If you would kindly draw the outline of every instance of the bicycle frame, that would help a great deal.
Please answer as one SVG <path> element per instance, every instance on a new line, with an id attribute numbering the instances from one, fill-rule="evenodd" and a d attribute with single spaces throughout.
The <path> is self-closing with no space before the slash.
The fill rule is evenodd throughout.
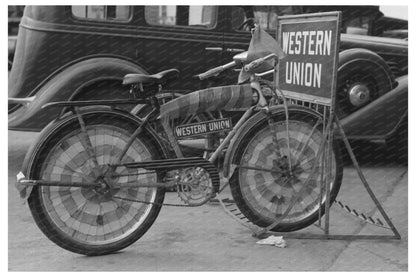
<path id="1" fill-rule="evenodd" d="M 259 94 L 259 101 L 253 106 L 246 110 L 242 117 L 238 121 L 237 123 L 224 139 L 215 151 L 210 157 L 208 161 L 213 164 L 217 160 L 221 153 L 226 147 L 236 134 L 238 129 L 250 118 L 255 111 L 260 109 L 267 108 L 268 104 L 262 92 L 258 78 L 254 77 L 250 84 L 253 89 Z M 118 159 L 118 162 L 121 162 L 122 157 L 127 151 L 133 142 L 135 138 L 139 135 L 142 130 L 150 121 L 158 116 L 159 111 L 159 107 L 154 107 L 152 111 L 148 114 L 132 136 L 129 142 L 125 146 L 122 153 Z M 169 142 L 173 148 L 178 158 L 182 158 L 183 156 L 182 152 L 179 147 L 178 141 L 172 134 L 171 129 L 167 122 L 162 121 L 162 125 L 166 134 L 167 134 Z M 119 166 L 123 166 L 123 164 L 114 164 L 115 167 Z"/>
<path id="2" fill-rule="evenodd" d="M 132 92 L 135 98 L 128 100 L 105 100 L 87 101 L 65 102 L 54 102 L 44 106 L 43 108 L 56 107 L 64 107 L 61 117 L 67 110 L 71 111 L 76 115 L 81 128 L 86 132 L 86 127 L 80 111 L 80 107 L 99 105 L 129 104 L 134 103 L 149 104 L 152 106 L 152 110 L 143 120 L 131 137 L 117 158 L 114 164 L 109 165 L 106 174 L 114 172 L 117 167 L 124 166 L 121 162 L 124 156 L 134 141 L 140 134 L 144 128 L 151 128 L 148 123 L 156 119 L 160 119 L 165 132 L 168 136 L 168 140 L 178 158 L 184 158 L 179 146 L 178 142 L 173 136 L 172 131 L 167 121 L 159 118 L 161 108 L 155 95 L 148 97 L 140 97 L 140 93 L 145 96 L 142 85 L 132 85 Z M 217 160 L 220 154 L 234 137 L 238 130 L 256 110 L 267 109 L 268 104 L 261 89 L 260 82 L 260 76 L 250 72 L 250 99 L 253 99 L 252 89 L 258 94 L 258 102 L 246 109 L 244 114 L 216 150 L 207 161 L 211 164 Z M 69 183 L 49 182 L 45 182 L 41 180 L 28 180 L 23 176 L 17 180 L 16 186 L 32 186 L 36 185 L 49 186 L 64 186 L 99 187 L 103 185 L 96 182 Z M 222 71 L 238 65 L 235 61 L 199 75 L 199 79 L 204 79 L 217 74 Z M 267 56 L 254 61 L 247 65 L 242 69 L 248 72 L 262 63 L 270 59 L 277 58 L 276 54 L 271 54 Z M 92 145 L 88 137 L 86 137 L 86 145 Z M 244 99 L 247 101 L 247 94 Z M 240 85 L 244 87 L 249 85 Z M 167 165 L 165 169 L 170 168 Z M 157 186 L 163 186 L 158 183 Z M 269 74 L 269 71 L 264 74 Z"/>
<path id="3" fill-rule="evenodd" d="M 289 117 L 288 107 L 283 93 L 273 84 L 261 78 L 273 72 L 274 80 L 276 76 L 276 69 L 258 74 L 250 72 L 255 68 L 270 59 L 278 60 L 276 54 L 271 54 L 265 57 L 258 59 L 246 65 L 242 69 L 250 74 L 250 84 L 246 84 L 234 86 L 226 86 L 225 95 L 216 95 L 215 92 L 222 93 L 221 88 L 212 88 L 188 94 L 175 99 L 161 106 L 154 94 L 146 95 L 142 87 L 135 84 L 131 87 L 136 98 L 126 102 L 146 103 L 152 107 L 152 111 L 142 120 L 122 150 L 114 160 L 115 162 L 100 170 L 98 175 L 116 177 L 115 170 L 119 167 L 141 168 L 145 169 L 166 171 L 200 165 L 205 167 L 213 180 L 214 192 L 218 192 L 219 184 L 218 172 L 213 165 L 223 151 L 236 135 L 240 136 L 245 134 L 238 131 L 248 120 L 255 113 L 259 111 L 269 114 L 269 106 L 273 104 L 267 101 L 261 87 L 261 82 L 271 89 L 276 97 L 282 96 L 287 121 Z M 208 159 L 195 157 L 194 159 L 184 158 L 177 139 L 174 136 L 169 121 L 169 115 L 182 116 L 190 111 L 206 112 L 205 108 L 213 110 L 217 108 L 234 108 L 232 107 L 244 108 L 245 112 Z M 145 128 L 153 130 L 149 123 L 156 121 L 159 120 L 168 138 L 168 142 L 175 152 L 176 159 L 154 161 L 150 162 L 122 163 L 123 158 L 134 141 Z M 99 187 L 107 186 L 98 180 L 91 182 L 70 183 L 58 182 L 49 182 L 41 180 L 26 180 L 24 177 L 17 181 L 22 185 L 60 186 Z M 84 134 L 86 134 L 86 126 L 78 107 L 83 106 L 99 105 L 102 101 L 82 101 L 78 103 L 64 102 L 52 103 L 47 106 L 63 106 L 73 111 Z M 201 79 L 206 78 L 238 64 L 234 62 L 203 73 Z M 137 184 L 136 186 L 172 187 L 174 183 L 155 183 L 153 184 Z M 86 148 L 88 155 L 95 161 L 96 157 L 90 146 Z M 158 133 L 155 138 L 159 144 L 166 143 Z M 83 136 L 85 145 L 92 146 L 88 136 Z M 289 130 L 287 125 L 287 144 L 289 149 Z M 254 93 L 257 93 L 256 103 L 252 103 Z M 183 100 L 182 106 L 177 104 L 176 100 Z M 293 167 L 289 156 L 289 168 Z M 229 156 L 229 148 L 225 156 Z"/>

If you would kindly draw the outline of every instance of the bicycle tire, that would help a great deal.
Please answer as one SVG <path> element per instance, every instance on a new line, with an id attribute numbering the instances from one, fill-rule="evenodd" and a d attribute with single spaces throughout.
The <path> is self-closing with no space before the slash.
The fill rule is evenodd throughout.
<path id="1" fill-rule="evenodd" d="M 37 186 L 33 190 L 28 202 L 34 220 L 43 233 L 58 246 L 75 253 L 92 256 L 109 254 L 120 250 L 130 245 L 139 239 L 150 227 L 157 217 L 164 199 L 164 190 L 160 188 L 141 188 L 133 187 L 116 189 L 112 192 L 115 196 L 156 203 L 146 204 L 112 198 L 112 195 L 101 193 L 91 188 L 57 187 Z M 39 147 L 35 154 L 37 158 L 31 171 L 35 173 L 34 178 L 54 181 L 84 181 L 91 178 L 99 168 L 110 162 L 127 141 L 137 126 L 120 118 L 109 115 L 95 116 L 91 114 L 84 117 L 88 134 L 92 147 L 96 154 L 96 164 L 92 163 L 86 149 L 82 145 L 82 131 L 76 117 L 60 126 L 56 132 Z M 136 138 L 124 157 L 123 162 L 141 161 L 161 158 L 155 145 L 150 138 L 143 136 Z M 114 183 L 120 184 L 141 181 L 153 182 L 159 177 L 154 173 L 150 175 L 145 175 L 117 177 Z M 132 169 L 116 169 L 118 173 L 134 173 Z"/>
<path id="2" fill-rule="evenodd" d="M 291 183 L 287 184 L 284 178 L 273 173 L 244 168 L 244 165 L 254 163 L 258 167 L 271 168 L 275 160 L 273 156 L 273 143 L 267 119 L 250 130 L 245 136 L 238 148 L 235 161 L 243 168 L 237 167 L 230 180 L 231 193 L 238 207 L 245 217 L 253 223 L 261 227 L 267 227 L 276 221 L 285 211 L 294 195 L 293 190 L 300 191 L 302 182 Z M 291 232 L 307 227 L 316 221 L 325 211 L 325 192 L 321 200 L 321 205 L 318 204 L 321 189 L 318 185 L 320 181 L 320 174 L 314 173 L 311 181 L 307 185 L 311 187 L 306 189 L 287 216 L 272 230 L 278 232 Z M 306 143 L 304 155 L 297 160 L 309 159 L 318 152 L 318 146 L 322 139 L 322 126 L 317 127 L 311 137 L 311 142 L 303 141 L 312 130 L 318 119 L 295 114 L 291 115 L 289 123 L 290 135 L 290 152 L 294 157 Z M 339 191 L 342 180 L 342 160 L 337 143 L 334 140 L 332 151 L 332 176 L 330 198 L 331 205 Z M 276 136 L 281 154 L 288 154 L 286 140 L 286 122 L 282 116 L 274 115 L 274 123 L 277 131 Z M 322 165 L 320 162 L 316 171 L 317 173 Z M 303 182 L 307 180 L 307 176 L 302 176 Z M 312 167 L 313 162 L 307 165 Z"/>

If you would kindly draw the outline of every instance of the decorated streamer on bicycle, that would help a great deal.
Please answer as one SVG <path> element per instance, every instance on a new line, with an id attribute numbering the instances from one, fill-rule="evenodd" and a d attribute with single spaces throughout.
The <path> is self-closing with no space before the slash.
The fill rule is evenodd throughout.
<path id="1" fill-rule="evenodd" d="M 283 51 L 276 40 L 261 28 L 261 25 L 257 25 L 252 31 L 252 39 L 251 39 L 247 54 L 247 63 L 251 62 L 259 58 L 262 58 L 270 54 L 274 53 L 281 60 L 285 55 Z M 256 68 L 256 73 L 260 73 L 269 70 L 273 67 L 273 61 L 269 60 L 262 65 Z M 245 70 L 241 70 L 239 75 L 238 82 L 241 83 L 247 81 L 250 77 L 250 73 L 246 72 Z"/>
<path id="2" fill-rule="evenodd" d="M 237 111 L 244 111 L 252 106 L 253 96 L 252 88 L 250 84 L 246 84 L 242 85 L 237 85 L 209 88 L 193 92 L 173 100 L 161 106 L 160 113 L 160 118 L 173 119 L 203 112 L 211 111 L 224 110 L 228 111 L 232 110 Z"/>

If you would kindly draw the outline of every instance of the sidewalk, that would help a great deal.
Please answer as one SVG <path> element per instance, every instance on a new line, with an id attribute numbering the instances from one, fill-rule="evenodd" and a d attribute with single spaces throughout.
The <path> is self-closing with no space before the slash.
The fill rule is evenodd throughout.
<path id="1" fill-rule="evenodd" d="M 401 241 L 383 241 L 361 240 L 356 241 L 330 240 L 286 239 L 287 247 L 283 248 L 256 244 L 257 239 L 252 236 L 250 231 L 228 216 L 219 204 L 209 204 L 195 208 L 181 208 L 163 207 L 159 216 L 146 234 L 134 244 L 117 254 L 99 257 L 86 257 L 70 253 L 56 246 L 43 235 L 34 223 L 27 205 L 23 206 L 14 187 L 15 175 L 19 169 L 25 153 L 33 134 L 17 136 L 16 132 L 9 132 L 9 164 L 8 205 L 9 209 L 8 244 L 8 266 L 10 271 L 408 271 L 408 179 L 406 166 L 388 162 L 363 166 L 364 174 L 388 215 L 402 236 Z M 382 219 L 363 188 L 354 169 L 350 165 L 344 168 L 344 180 L 337 199 L 366 214 Z M 331 209 L 331 234 L 392 234 L 391 231 L 365 224 L 335 205 Z M 167 193 L 166 203 L 176 203 L 180 201 L 175 193 Z M 299 232 L 318 232 L 318 228 L 312 226 Z"/>

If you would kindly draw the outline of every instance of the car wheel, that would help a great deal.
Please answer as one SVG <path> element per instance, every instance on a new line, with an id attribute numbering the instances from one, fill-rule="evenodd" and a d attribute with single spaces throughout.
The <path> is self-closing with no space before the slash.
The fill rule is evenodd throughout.
<path id="1" fill-rule="evenodd" d="M 365 49 L 349 49 L 340 53 L 339 60 L 337 83 L 337 114 L 339 118 L 343 118 L 356 111 L 389 91 L 393 89 L 395 83 L 394 76 L 392 72 L 384 60 L 379 56 L 373 52 Z"/>

